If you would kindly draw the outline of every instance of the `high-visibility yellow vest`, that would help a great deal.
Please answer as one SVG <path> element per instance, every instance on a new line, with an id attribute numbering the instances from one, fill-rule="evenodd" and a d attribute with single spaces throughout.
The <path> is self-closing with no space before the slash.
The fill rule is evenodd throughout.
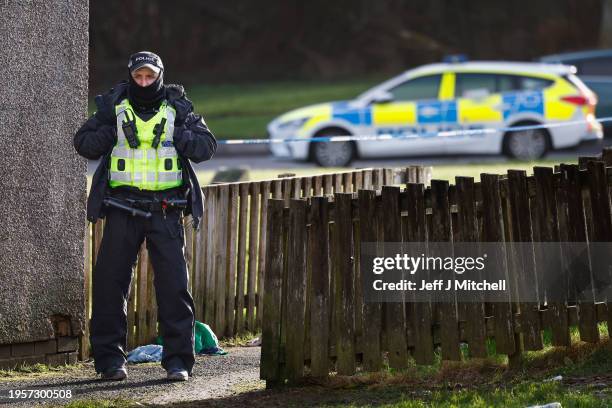
<path id="1" fill-rule="evenodd" d="M 182 173 L 177 152 L 173 144 L 174 122 L 176 113 L 174 108 L 164 101 L 156 115 L 146 121 L 142 120 L 135 114 L 128 100 L 124 99 L 115 108 L 117 120 L 117 142 L 111 154 L 109 181 L 111 187 L 126 186 L 134 187 L 143 190 L 163 190 L 183 185 Z M 140 143 L 137 148 L 130 148 L 123 129 L 123 122 L 127 121 L 135 121 L 137 136 Z M 156 149 L 152 144 L 155 137 L 155 126 L 162 123 L 163 118 L 167 119 Z"/>

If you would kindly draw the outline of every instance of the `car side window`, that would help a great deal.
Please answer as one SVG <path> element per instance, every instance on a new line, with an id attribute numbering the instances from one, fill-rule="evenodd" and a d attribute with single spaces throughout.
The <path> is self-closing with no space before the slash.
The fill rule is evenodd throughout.
<path id="1" fill-rule="evenodd" d="M 511 75 L 497 75 L 497 92 L 501 93 L 506 92 L 513 91 L 519 89 L 518 79 L 519 77 Z"/>
<path id="2" fill-rule="evenodd" d="M 469 97 L 475 92 L 480 91 L 484 91 L 490 94 L 496 93 L 496 87 L 497 75 L 485 73 L 457 73 L 456 77 L 455 94 L 459 97 Z"/>
<path id="3" fill-rule="evenodd" d="M 543 89 L 551 85 L 554 81 L 542 78 L 531 77 L 525 76 L 521 76 L 519 82 L 519 89 L 524 91 L 528 91 L 537 90 Z"/>
<path id="4" fill-rule="evenodd" d="M 553 84 L 554 81 L 542 78 L 518 75 L 504 74 L 466 73 L 458 73 L 456 76 L 456 92 L 457 97 L 465 97 L 476 91 L 485 90 L 490 94 L 517 91 L 531 91 L 543 89 Z"/>
<path id="5" fill-rule="evenodd" d="M 496 92 L 500 93 L 522 91 L 531 91 L 543 89 L 553 84 L 555 82 L 549 79 L 519 75 L 503 74 L 497 74 L 497 85 Z"/>
<path id="6" fill-rule="evenodd" d="M 393 96 L 395 101 L 410 101 L 414 100 L 437 99 L 440 87 L 441 75 L 432 75 L 415 78 L 407 81 L 389 90 L 389 91 Z"/>

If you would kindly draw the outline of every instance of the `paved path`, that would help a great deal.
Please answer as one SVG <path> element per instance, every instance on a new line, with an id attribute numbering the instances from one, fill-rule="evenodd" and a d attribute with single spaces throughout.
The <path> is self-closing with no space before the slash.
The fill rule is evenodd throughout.
<path id="1" fill-rule="evenodd" d="M 81 363 L 77 369 L 39 375 L 30 374 L 18 379 L 0 378 L 0 407 L 60 406 L 78 399 L 123 399 L 137 401 L 143 404 L 164 405 L 174 403 L 228 397 L 237 394 L 240 390 L 264 388 L 266 383 L 259 380 L 260 347 L 238 347 L 225 349 L 230 353 L 225 356 L 197 356 L 192 378 L 186 383 L 168 383 L 165 378 L 165 372 L 158 363 L 128 365 L 128 380 L 120 382 L 107 382 L 96 379 L 92 362 Z M 39 389 L 71 390 L 73 395 L 72 400 L 37 400 L 29 399 L 21 400 L 9 399 L 9 390 Z"/>

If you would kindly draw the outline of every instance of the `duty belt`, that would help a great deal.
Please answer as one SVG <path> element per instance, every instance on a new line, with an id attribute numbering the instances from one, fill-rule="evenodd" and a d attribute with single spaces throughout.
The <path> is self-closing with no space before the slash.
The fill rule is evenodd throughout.
<path id="1" fill-rule="evenodd" d="M 117 208 L 128 212 L 133 216 L 141 216 L 145 218 L 149 218 L 152 217 L 152 212 L 161 212 L 165 215 L 166 212 L 170 210 L 178 210 L 186 208 L 187 204 L 187 200 L 183 199 L 162 199 L 161 201 L 155 200 L 128 199 L 128 198 L 121 199 L 113 197 L 106 197 L 103 203 L 107 206 Z"/>

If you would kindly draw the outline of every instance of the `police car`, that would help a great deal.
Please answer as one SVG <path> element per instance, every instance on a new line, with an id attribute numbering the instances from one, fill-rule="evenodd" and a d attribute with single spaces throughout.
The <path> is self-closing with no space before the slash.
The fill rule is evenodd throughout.
<path id="1" fill-rule="evenodd" d="M 542 157 L 550 150 L 574 146 L 584 141 L 600 141 L 603 136 L 601 125 L 595 119 L 596 96 L 575 74 L 573 66 L 532 63 L 498 62 L 462 62 L 431 64 L 407 71 L 365 92 L 353 100 L 319 104 L 293 110 L 278 117 L 268 125 L 271 151 L 275 157 L 312 160 L 322 166 L 345 166 L 356 158 L 393 157 L 432 154 L 503 154 L 524 160 Z"/>

